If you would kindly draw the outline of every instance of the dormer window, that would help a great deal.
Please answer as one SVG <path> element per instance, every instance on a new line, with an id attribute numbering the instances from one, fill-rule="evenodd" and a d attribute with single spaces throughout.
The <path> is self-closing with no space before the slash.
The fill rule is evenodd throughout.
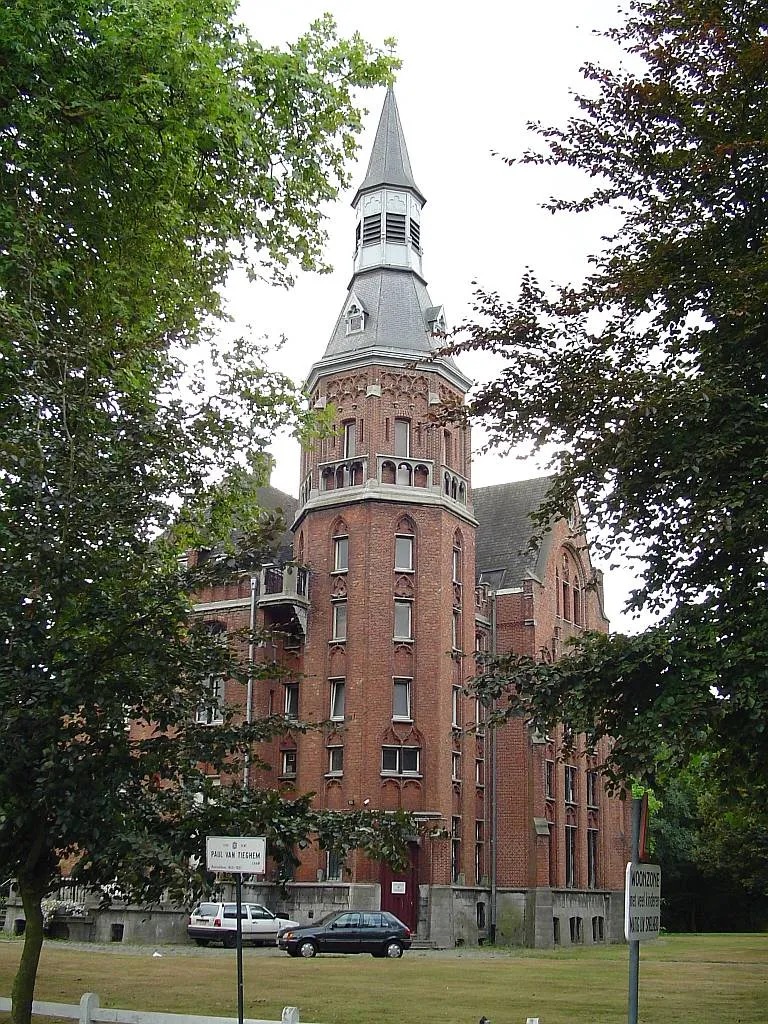
<path id="1" fill-rule="evenodd" d="M 348 308 L 346 312 L 346 334 L 348 335 L 363 332 L 365 324 L 365 313 L 357 303 L 353 302 Z"/>

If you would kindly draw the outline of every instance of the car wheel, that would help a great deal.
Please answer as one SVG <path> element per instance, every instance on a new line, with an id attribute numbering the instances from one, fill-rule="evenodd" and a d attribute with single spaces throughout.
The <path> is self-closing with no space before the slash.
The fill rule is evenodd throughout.
<path id="1" fill-rule="evenodd" d="M 310 958 L 316 956 L 317 948 L 314 942 L 307 940 L 300 943 L 298 947 L 298 955 L 305 958 Z"/>
<path id="2" fill-rule="evenodd" d="M 226 934 L 223 939 L 223 944 L 225 948 L 231 949 L 236 947 L 237 939 L 236 933 L 232 933 L 230 934 Z"/>
<path id="3" fill-rule="evenodd" d="M 385 956 L 388 958 L 398 958 L 402 957 L 403 949 L 399 942 L 395 941 L 389 941 L 385 947 Z"/>
<path id="4" fill-rule="evenodd" d="M 197 938 L 193 941 L 195 941 L 196 945 L 200 947 L 208 947 L 210 940 L 206 938 Z"/>

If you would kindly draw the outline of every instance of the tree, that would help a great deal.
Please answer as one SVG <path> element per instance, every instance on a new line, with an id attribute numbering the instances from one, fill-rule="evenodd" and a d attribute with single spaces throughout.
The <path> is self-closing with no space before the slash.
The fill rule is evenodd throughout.
<path id="1" fill-rule="evenodd" d="M 228 544 L 235 528 L 252 553 L 265 549 L 276 525 L 255 508 L 253 485 L 268 467 L 267 447 L 277 425 L 303 422 L 300 394 L 290 381 L 269 371 L 260 352 L 243 340 L 220 352 L 212 341 L 223 310 L 220 289 L 235 264 L 287 283 L 293 266 L 322 269 L 322 204 L 347 182 L 346 166 L 361 122 L 351 91 L 389 80 L 395 61 L 356 38 L 341 40 L 327 17 L 286 50 L 265 49 L 234 22 L 231 0 L 52 0 L 47 4 L 10 0 L 0 12 L 0 552 L 4 572 L 0 600 L 0 874 L 16 876 L 27 919 L 24 948 L 13 988 L 13 1024 L 28 1024 L 42 936 L 41 900 L 57 883 L 59 858 L 75 856 L 82 879 L 93 886 L 117 883 L 125 894 L 142 901 L 189 890 L 189 856 L 200 855 L 206 826 L 247 821 L 270 836 L 279 854 L 298 838 L 315 834 L 327 846 L 361 845 L 374 855 L 396 856 L 398 822 L 364 814 L 335 819 L 314 813 L 307 798 L 285 803 L 268 793 L 245 793 L 236 785 L 207 803 L 201 761 L 235 774 L 241 756 L 277 726 L 274 720 L 243 725 L 231 714 L 217 730 L 190 727 L 210 674 L 243 675 L 243 662 L 190 620 L 189 594 L 213 571 L 226 571 L 227 558 L 197 570 L 179 569 L 179 555 L 190 546 Z M 126 719 L 145 723 L 145 738 L 132 743 L 125 728 Z M 194 368 L 193 351 L 212 349 L 211 365 Z"/>
<path id="2" fill-rule="evenodd" d="M 768 814 L 760 812 L 747 801 L 736 803 L 731 799 L 724 800 L 718 780 L 711 776 L 706 757 L 696 757 L 689 766 L 658 786 L 650 821 L 650 829 L 654 859 L 661 865 L 663 877 L 663 920 L 668 931 L 715 931 L 764 929 L 768 905 Z"/>
<path id="3" fill-rule="evenodd" d="M 509 164 L 567 166 L 580 170 L 594 185 L 580 200 L 550 200 L 549 210 L 570 215 L 611 208 L 620 220 L 583 282 L 545 289 L 528 272 L 516 300 L 478 291 L 475 314 L 457 349 L 488 351 L 505 360 L 500 376 L 475 394 L 471 412 L 487 421 L 495 445 L 553 446 L 557 479 L 540 517 L 542 530 L 552 516 L 565 514 L 578 493 L 589 523 L 603 530 L 603 551 L 623 550 L 645 567 L 629 607 L 662 613 L 660 624 L 635 637 L 584 637 L 555 668 L 499 664 L 496 672 L 510 683 L 508 711 L 621 737 L 609 766 L 616 777 L 651 776 L 664 764 L 682 763 L 704 749 L 728 786 L 763 802 L 768 768 L 768 600 L 768 475 L 765 471 L 765 443 L 768 436 L 768 334 L 766 330 L 768 207 L 768 17 L 760 0 L 632 0 L 625 23 L 607 34 L 631 56 L 624 70 L 587 65 L 582 71 L 587 86 L 575 99 L 578 110 L 563 128 L 529 125 L 541 144 Z"/>

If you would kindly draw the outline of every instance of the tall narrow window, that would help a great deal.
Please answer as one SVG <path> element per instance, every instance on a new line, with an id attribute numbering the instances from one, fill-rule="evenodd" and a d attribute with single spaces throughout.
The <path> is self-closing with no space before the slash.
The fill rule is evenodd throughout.
<path id="1" fill-rule="evenodd" d="M 461 687 L 456 685 L 452 686 L 452 727 L 457 728 L 461 726 Z"/>
<path id="2" fill-rule="evenodd" d="M 393 682 L 393 719 L 407 721 L 411 721 L 411 678 L 396 677 Z"/>
<path id="3" fill-rule="evenodd" d="M 410 420 L 398 418 L 395 421 L 395 435 L 394 439 L 395 445 L 395 449 L 394 454 L 402 457 L 410 457 Z"/>
<path id="4" fill-rule="evenodd" d="M 347 536 L 342 536 L 334 538 L 334 571 L 337 572 L 347 571 L 349 566 L 349 540 Z"/>
<path id="5" fill-rule="evenodd" d="M 329 851 L 327 855 L 327 879 L 330 881 L 340 881 L 343 876 L 343 870 L 344 864 L 342 855 L 333 851 Z"/>
<path id="6" fill-rule="evenodd" d="M 395 569 L 399 571 L 413 571 L 413 537 L 405 535 L 397 535 L 395 538 Z"/>
<path id="7" fill-rule="evenodd" d="M 545 760 L 545 795 L 547 799 L 552 799 L 554 796 L 554 781 L 555 765 L 553 760 Z"/>
<path id="8" fill-rule="evenodd" d="M 484 866 L 484 824 L 482 820 L 477 820 L 475 824 L 475 883 L 479 884 L 485 873 Z"/>
<path id="9" fill-rule="evenodd" d="M 353 419 L 344 423 L 343 428 L 343 454 L 344 458 L 350 458 L 356 455 L 356 423 Z"/>
<path id="10" fill-rule="evenodd" d="M 461 756 L 459 751 L 452 751 L 451 755 L 452 761 L 452 779 L 455 781 L 461 781 Z"/>
<path id="11" fill-rule="evenodd" d="M 452 882 L 455 884 L 459 882 L 461 871 L 461 818 L 455 815 L 451 820 L 451 864 Z"/>
<path id="12" fill-rule="evenodd" d="M 565 882 L 566 886 L 573 887 L 576 883 L 576 826 L 571 824 L 566 824 L 565 829 Z"/>
<path id="13" fill-rule="evenodd" d="M 333 605 L 332 638 L 335 640 L 345 640 L 347 636 L 347 601 L 336 601 Z"/>
<path id="14" fill-rule="evenodd" d="M 459 608 L 454 608 L 452 618 L 452 647 L 454 651 L 459 651 L 462 649 L 461 638 L 461 614 Z"/>
<path id="15" fill-rule="evenodd" d="M 405 600 L 395 600 L 394 605 L 394 637 L 400 639 L 412 639 L 412 602 Z"/>
<path id="16" fill-rule="evenodd" d="M 475 728 L 477 735 L 481 736 L 485 734 L 486 710 L 480 698 L 476 696 L 475 701 Z"/>
<path id="17" fill-rule="evenodd" d="M 224 677 L 211 675 L 208 679 L 205 689 L 205 697 L 198 706 L 195 713 L 195 723 L 207 725 L 219 724 L 223 722 L 224 695 Z"/>
<path id="18" fill-rule="evenodd" d="M 572 804 L 576 802 L 576 767 L 571 765 L 565 765 L 565 802 Z"/>
<path id="19" fill-rule="evenodd" d="M 284 713 L 286 718 L 293 720 L 297 720 L 299 715 L 299 685 L 296 683 L 286 683 L 284 686 Z"/>
<path id="20" fill-rule="evenodd" d="M 598 806 L 599 800 L 599 773 L 595 770 L 588 770 L 586 774 L 586 786 L 587 802 L 588 806 L 594 807 Z"/>
<path id="21" fill-rule="evenodd" d="M 597 888 L 598 882 L 598 841 L 599 833 L 597 829 L 589 828 L 587 831 L 587 861 L 588 883 L 588 888 Z"/>
<path id="22" fill-rule="evenodd" d="M 454 583 L 461 583 L 462 578 L 461 553 L 461 548 L 456 545 L 453 547 L 452 558 L 452 579 Z"/>
<path id="23" fill-rule="evenodd" d="M 331 680 L 330 707 L 330 716 L 333 721 L 343 721 L 345 713 L 345 679 L 341 678 Z"/>

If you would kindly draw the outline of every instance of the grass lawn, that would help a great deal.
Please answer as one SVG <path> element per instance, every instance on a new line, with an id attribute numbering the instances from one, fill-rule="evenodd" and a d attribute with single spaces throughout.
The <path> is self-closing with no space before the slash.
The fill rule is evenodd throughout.
<path id="1" fill-rule="evenodd" d="M 494 1024 L 525 1024 L 526 1018 L 538 1016 L 542 1024 L 625 1024 L 627 1017 L 627 946 L 615 946 L 552 951 L 460 950 L 435 953 L 412 951 L 398 961 L 381 961 L 365 956 L 322 956 L 306 961 L 248 948 L 244 951 L 245 1017 L 279 1020 L 283 1005 L 298 1005 L 302 1021 L 338 1024 L 475 1024 L 483 1013 Z M 36 993 L 38 999 L 76 1003 L 84 991 L 97 991 L 103 1006 L 236 1016 L 236 964 L 234 951 L 162 947 L 163 957 L 152 957 L 151 950 L 122 947 L 75 949 L 64 943 L 46 942 L 42 955 Z M 768 935 L 730 935 L 667 936 L 641 945 L 639 1014 L 641 1024 L 764 1024 L 768 1019 Z M 8 996 L 21 949 L 21 940 L 0 941 L 0 994 Z"/>

